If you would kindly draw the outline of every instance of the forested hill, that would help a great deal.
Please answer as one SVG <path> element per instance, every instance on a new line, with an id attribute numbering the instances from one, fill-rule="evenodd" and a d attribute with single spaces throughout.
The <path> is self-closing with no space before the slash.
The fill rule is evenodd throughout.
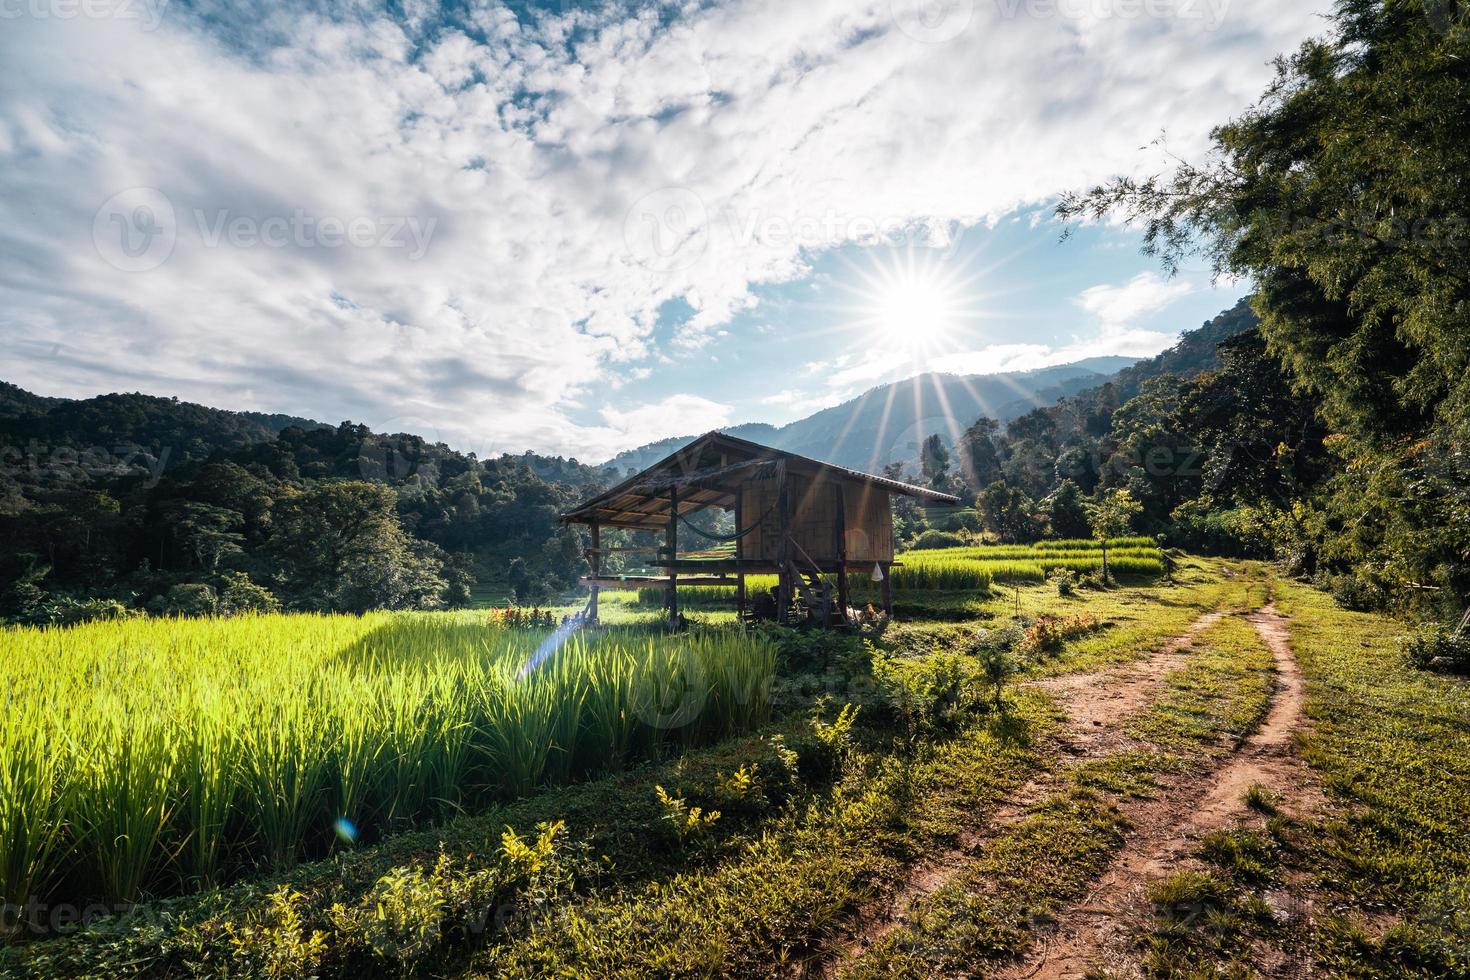
<path id="1" fill-rule="evenodd" d="M 54 450 L 61 447 L 79 451 L 102 449 L 115 455 L 142 453 L 168 467 L 208 457 L 219 450 L 230 450 L 275 439 L 283 429 L 294 426 L 306 429 L 328 428 L 322 423 L 286 415 L 221 410 L 179 400 L 136 393 L 114 393 L 78 400 L 37 396 L 14 385 L 0 382 L 0 434 L 8 445 L 35 440 Z"/>
<path id="2" fill-rule="evenodd" d="M 1219 345 L 1231 337 L 1256 328 L 1260 320 L 1251 309 L 1247 298 L 1242 298 L 1235 307 L 1223 312 L 1198 328 L 1185 332 L 1176 345 L 1153 358 L 1141 361 L 1118 372 L 1112 383 L 1116 386 L 1119 397 L 1124 401 L 1138 394 L 1147 380 L 1167 375 L 1188 379 L 1220 367 Z"/>
<path id="3" fill-rule="evenodd" d="M 428 608 L 465 602 L 473 583 L 490 584 L 532 602 L 574 584 L 582 546 L 572 533 L 556 527 L 556 515 L 602 481 L 602 472 L 572 460 L 528 454 L 483 461 L 413 435 L 384 435 L 347 422 L 335 427 L 291 416 L 232 412 L 141 394 L 111 394 L 83 400 L 43 398 L 6 383 L 0 391 L 0 534 L 11 544 L 0 563 L 0 617 L 46 621 L 90 614 L 107 602 L 165 612 L 233 611 L 277 604 L 304 609 Z"/>

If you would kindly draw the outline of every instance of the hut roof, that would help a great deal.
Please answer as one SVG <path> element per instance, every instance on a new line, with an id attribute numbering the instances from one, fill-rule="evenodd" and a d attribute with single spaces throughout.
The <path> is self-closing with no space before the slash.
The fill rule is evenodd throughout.
<path id="1" fill-rule="evenodd" d="M 776 474 L 781 467 L 815 477 L 864 484 L 889 494 L 910 496 L 938 503 L 959 504 L 957 497 L 768 447 L 719 432 L 709 432 L 650 467 L 560 516 L 561 522 L 591 524 L 634 529 L 655 530 L 665 528 L 669 519 L 669 491 L 678 488 L 678 513 L 685 514 L 713 506 L 733 508 L 737 489 L 746 481 Z"/>

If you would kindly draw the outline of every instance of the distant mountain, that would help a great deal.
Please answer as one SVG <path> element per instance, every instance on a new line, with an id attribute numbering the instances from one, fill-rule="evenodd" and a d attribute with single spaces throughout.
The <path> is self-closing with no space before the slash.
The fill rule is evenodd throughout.
<path id="1" fill-rule="evenodd" d="M 1198 328 L 1184 333 L 1176 346 L 1149 360 L 1107 356 L 1026 372 L 966 376 L 927 374 L 875 388 L 852 400 L 780 427 L 756 423 L 735 426 L 722 431 L 762 444 L 873 473 L 892 461 L 917 464 L 919 444 L 929 435 L 939 433 L 948 444 L 980 417 L 990 417 L 1004 424 L 1027 413 L 1110 383 L 1116 386 L 1122 401 L 1134 396 L 1147 378 L 1173 373 L 1187 378 L 1218 365 L 1216 347 L 1222 340 L 1256 326 L 1258 321 L 1244 299 L 1239 304 Z M 618 454 L 604 465 L 617 474 L 644 469 L 695 439 L 699 434 L 667 439 Z"/>
<path id="2" fill-rule="evenodd" d="M 916 461 L 920 442 L 937 431 L 949 442 L 984 415 L 1004 422 L 1110 380 L 1118 370 L 1135 362 L 1127 357 L 1099 357 L 1076 363 L 1023 372 L 983 375 L 926 374 L 874 388 L 850 401 L 780 427 L 763 424 L 744 424 L 723 430 L 732 435 L 788 451 L 871 472 L 893 461 Z M 697 434 L 667 439 L 618 454 L 605 465 L 619 472 L 643 469 L 691 441 Z"/>

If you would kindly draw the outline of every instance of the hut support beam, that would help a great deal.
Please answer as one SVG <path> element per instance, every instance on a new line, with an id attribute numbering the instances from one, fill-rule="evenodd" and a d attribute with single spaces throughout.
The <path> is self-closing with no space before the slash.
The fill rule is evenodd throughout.
<path id="1" fill-rule="evenodd" d="M 601 547 L 600 524 L 593 522 L 590 526 L 591 547 L 589 558 L 591 577 L 595 581 L 601 577 Z M 597 623 L 599 614 L 599 587 L 596 583 L 590 587 L 590 594 L 588 618 L 591 623 Z"/>
<path id="2" fill-rule="evenodd" d="M 847 622 L 849 604 L 849 594 L 847 576 L 847 534 L 845 508 L 845 494 L 841 483 L 834 486 L 836 497 L 836 532 L 837 536 L 836 549 L 839 569 L 837 583 L 839 617 L 842 622 Z"/>
<path id="3" fill-rule="evenodd" d="M 744 572 L 740 572 L 738 576 L 737 593 L 737 622 L 742 624 L 746 621 L 747 607 L 747 599 L 746 578 Z M 737 532 L 741 531 L 741 525 L 743 510 L 743 489 L 737 489 L 735 496 L 735 514 L 734 525 Z M 737 561 L 742 559 L 744 551 L 743 537 L 737 537 L 735 541 L 735 556 Z"/>
<path id="4" fill-rule="evenodd" d="M 672 564 L 678 553 L 678 488 L 673 486 L 670 490 L 670 509 L 668 525 L 666 534 L 667 538 L 666 546 L 671 560 L 671 565 L 668 571 L 668 600 L 669 622 L 671 627 L 677 628 L 679 623 L 679 612 L 677 586 L 677 568 Z"/>
<path id="5" fill-rule="evenodd" d="M 786 467 L 782 465 L 778 479 L 778 566 L 780 570 L 778 580 L 778 602 L 777 619 L 780 624 L 789 626 L 793 583 L 791 578 L 790 531 L 790 502 Z"/>

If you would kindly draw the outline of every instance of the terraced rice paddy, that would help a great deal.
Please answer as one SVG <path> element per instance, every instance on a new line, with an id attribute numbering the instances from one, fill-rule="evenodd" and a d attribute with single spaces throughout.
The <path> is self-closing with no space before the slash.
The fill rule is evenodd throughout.
<path id="1" fill-rule="evenodd" d="M 927 584 L 966 581 L 1009 584 L 1042 582 L 1053 570 L 1064 569 L 1084 574 L 1100 571 L 1103 561 L 1102 549 L 1096 541 L 1055 541 L 1029 546 L 985 546 L 908 552 L 900 557 L 905 567 L 895 570 L 894 585 L 902 591 L 907 580 L 911 589 L 980 588 L 976 585 Z M 1146 538 L 1124 538 L 1108 543 L 1108 563 L 1114 575 L 1156 576 L 1163 572 L 1163 556 L 1156 544 Z"/>
<path id="2" fill-rule="evenodd" d="M 1025 545 L 980 546 L 907 552 L 898 556 L 899 565 L 892 570 L 892 586 L 896 594 L 910 596 L 927 592 L 987 591 L 995 584 L 1032 584 L 1042 582 L 1055 570 L 1065 569 L 1084 574 L 1100 571 L 1104 557 L 1098 541 L 1064 540 Z M 1159 576 L 1164 570 L 1162 553 L 1151 538 L 1135 537 L 1109 541 L 1108 560 L 1112 574 L 1126 576 Z M 735 587 L 689 587 L 679 589 L 680 604 L 731 604 L 737 599 Z M 849 582 L 855 601 L 876 600 L 876 589 L 867 573 L 850 573 Z M 666 594 L 664 589 L 644 589 L 638 591 L 638 603 L 647 606 L 662 606 Z M 751 595 L 775 586 L 775 576 L 748 576 L 746 585 Z"/>
<path id="3" fill-rule="evenodd" d="M 141 895 L 183 893 L 263 867 L 279 867 L 475 806 L 659 754 L 667 745 L 715 742 L 766 720 L 775 654 L 763 641 L 734 633 L 663 636 L 627 630 L 555 638 L 549 631 L 495 627 L 482 613 L 344 616 L 281 615 L 227 620 L 137 620 L 59 629 L 7 629 L 0 667 L 0 900 L 129 901 Z"/>

